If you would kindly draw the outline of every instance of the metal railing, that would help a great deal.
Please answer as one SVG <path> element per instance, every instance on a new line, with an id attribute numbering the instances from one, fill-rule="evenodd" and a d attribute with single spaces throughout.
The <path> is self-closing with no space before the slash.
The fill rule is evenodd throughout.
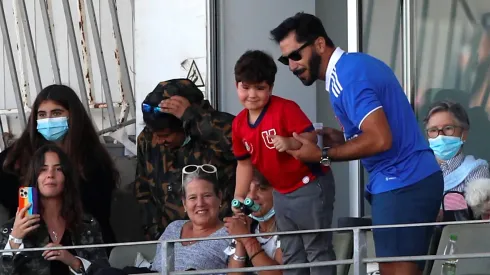
<path id="1" fill-rule="evenodd" d="M 164 241 L 162 245 L 162 263 L 166 263 L 165 270 L 167 274 L 207 274 L 237 272 L 253 272 L 267 270 L 282 270 L 289 269 L 306 268 L 322 266 L 339 265 L 351 264 L 354 271 L 354 275 L 366 275 L 366 263 L 407 261 L 453 259 L 457 258 L 461 259 L 470 258 L 490 258 L 490 252 L 486 253 L 474 253 L 460 254 L 451 256 L 445 255 L 410 256 L 406 257 L 391 257 L 367 258 L 367 246 L 366 231 L 374 229 L 430 226 L 447 225 L 476 224 L 490 223 L 490 220 L 474 220 L 476 221 L 453 222 L 422 223 L 410 224 L 385 225 L 337 228 L 314 230 L 288 231 L 283 232 L 239 235 L 231 236 L 235 238 L 258 237 L 278 235 L 279 236 L 284 235 L 305 234 L 329 232 L 344 232 L 353 231 L 353 258 L 345 260 L 327 261 L 289 265 L 281 265 L 262 267 L 205 270 L 193 271 L 174 271 L 174 243 L 225 239 L 229 239 L 229 236 L 206 238 L 195 238 L 171 240 Z"/>
<path id="2" fill-rule="evenodd" d="M 177 239 L 171 240 L 130 242 L 120 243 L 88 245 L 56 247 L 29 248 L 21 249 L 0 250 L 0 254 L 4 253 L 19 252 L 26 252 L 52 250 L 62 250 L 90 248 L 104 248 L 111 247 L 160 244 L 162 245 L 162 268 L 165 272 L 164 274 L 174 275 L 183 274 L 207 274 L 237 272 L 251 272 L 277 270 L 281 270 L 338 265 L 352 265 L 354 275 L 362 275 L 366 274 L 366 263 L 373 263 L 409 261 L 434 260 L 461 259 L 490 258 L 490 252 L 480 253 L 466 253 L 451 255 L 431 255 L 396 257 L 381 257 L 367 258 L 367 241 L 366 232 L 375 229 L 436 226 L 455 225 L 488 224 L 490 220 L 473 220 L 475 221 L 451 222 L 421 223 L 407 224 L 386 225 L 351 227 L 336 228 L 313 230 L 290 231 L 280 232 L 213 237 Z M 348 232 L 353 231 L 353 255 L 352 259 L 346 259 L 331 261 L 324 261 L 309 263 L 253 267 L 220 269 L 189 271 L 174 271 L 174 243 L 230 239 L 235 238 L 260 237 L 318 233 L 331 232 Z"/>

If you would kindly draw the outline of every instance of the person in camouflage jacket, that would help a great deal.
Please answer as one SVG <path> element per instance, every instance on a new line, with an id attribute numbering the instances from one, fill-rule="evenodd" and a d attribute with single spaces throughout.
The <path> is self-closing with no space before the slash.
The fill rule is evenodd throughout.
<path id="1" fill-rule="evenodd" d="M 135 195 L 142 208 L 142 214 L 144 230 L 148 240 L 156 240 L 170 222 L 185 218 L 185 214 L 180 191 L 182 183 L 181 179 L 183 167 L 190 164 L 211 164 L 217 167 L 220 186 L 223 196 L 223 203 L 221 207 L 221 218 L 231 214 L 230 205 L 234 192 L 235 180 L 236 160 L 232 152 L 231 141 L 231 127 L 234 116 L 227 113 L 218 111 L 213 108 L 196 85 L 188 79 L 172 79 L 158 84 L 142 103 L 143 118 L 146 125 L 142 132 L 138 135 L 137 163 L 135 187 Z"/>
<path id="2" fill-rule="evenodd" d="M 0 256 L 0 275 L 51 275 L 51 261 L 45 260 L 42 255 L 43 251 L 33 251 L 31 252 L 24 252 L 13 254 L 15 255 L 4 253 Z M 91 215 L 84 215 L 76 233 L 72 231 L 64 231 L 69 234 L 73 245 L 91 245 L 103 243 L 101 230 L 97 221 Z M 76 256 L 88 261 L 93 264 L 86 270 L 88 271 L 97 268 L 109 267 L 109 263 L 105 248 L 85 248 L 81 249 L 75 249 Z M 36 248 L 45 247 L 50 241 L 48 229 L 45 223 L 41 222 L 39 227 L 23 239 L 24 248 Z M 8 241 L 15 219 L 11 219 L 1 227 L 0 238 L 0 248 L 4 249 Z"/>

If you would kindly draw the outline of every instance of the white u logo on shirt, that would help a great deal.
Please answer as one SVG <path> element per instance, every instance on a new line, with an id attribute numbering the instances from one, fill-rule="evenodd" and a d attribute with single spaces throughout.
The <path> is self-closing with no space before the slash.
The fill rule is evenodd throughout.
<path id="1" fill-rule="evenodd" d="M 262 131 L 261 134 L 263 139 L 266 147 L 270 149 L 275 149 L 271 136 L 272 135 L 276 135 L 276 130 L 274 129 L 268 129 L 270 130 Z"/>

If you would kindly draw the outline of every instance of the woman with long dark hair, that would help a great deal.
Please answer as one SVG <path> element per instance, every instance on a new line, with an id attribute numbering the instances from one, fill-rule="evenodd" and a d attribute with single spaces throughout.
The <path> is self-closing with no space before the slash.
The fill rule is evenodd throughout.
<path id="1" fill-rule="evenodd" d="M 24 179 L 24 186 L 32 187 L 37 193 L 39 198 L 38 213 L 30 215 L 25 213 L 32 207 L 31 203 L 17 211 L 15 218 L 3 225 L 0 237 L 0 248 L 9 249 L 15 249 L 80 245 L 87 245 L 103 243 L 102 236 L 97 221 L 90 216 L 83 213 L 78 186 L 78 173 L 71 164 L 67 155 L 57 145 L 45 145 L 34 154 Z M 78 274 L 84 273 L 96 260 L 100 266 L 103 261 L 108 267 L 107 256 L 104 248 L 86 248 L 84 249 L 33 251 L 35 252 L 6 253 L 1 254 L 0 269 L 0 275 L 21 274 L 25 275 L 36 274 L 40 275 L 57 274 L 61 275 L 73 273 Z"/>
<path id="2" fill-rule="evenodd" d="M 88 213 L 94 216 L 101 225 L 104 239 L 107 243 L 115 241 L 113 232 L 110 225 L 111 196 L 119 180 L 119 175 L 108 152 L 102 144 L 89 116 L 76 93 L 70 88 L 64 85 L 50 85 L 42 90 L 37 96 L 26 128 L 20 137 L 15 143 L 0 154 L 0 203 L 8 209 L 11 218 L 16 214 L 17 204 L 17 192 L 24 175 L 26 175 L 28 165 L 34 152 L 44 144 L 53 143 L 59 146 L 68 156 L 75 168 L 75 172 L 80 176 L 80 190 L 83 208 Z"/>

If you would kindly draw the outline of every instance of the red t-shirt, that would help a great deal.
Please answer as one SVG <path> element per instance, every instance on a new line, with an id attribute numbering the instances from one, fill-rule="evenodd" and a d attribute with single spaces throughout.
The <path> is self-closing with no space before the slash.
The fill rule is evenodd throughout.
<path id="1" fill-rule="evenodd" d="M 242 160 L 250 157 L 253 164 L 264 176 L 277 191 L 284 194 L 292 192 L 309 182 L 309 178 L 304 178 L 321 172 L 321 166 L 319 162 L 314 164 L 306 164 L 296 159 L 285 152 L 279 152 L 275 149 L 273 144 L 269 135 L 277 135 L 285 137 L 292 137 L 293 132 L 300 133 L 313 131 L 314 129 L 311 122 L 302 110 L 295 102 L 276 96 L 271 96 L 269 101 L 256 121 L 253 125 L 249 123 L 247 109 L 242 110 L 236 117 L 233 122 L 232 129 L 232 134 L 233 152 L 238 160 Z"/>

